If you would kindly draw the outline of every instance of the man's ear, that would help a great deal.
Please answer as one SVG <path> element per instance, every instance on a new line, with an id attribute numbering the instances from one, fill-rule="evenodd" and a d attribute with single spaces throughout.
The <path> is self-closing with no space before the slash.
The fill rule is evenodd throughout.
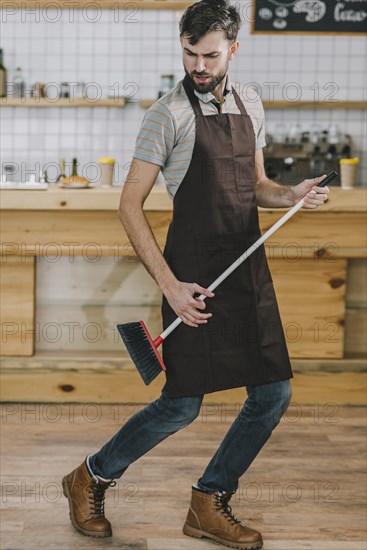
<path id="1" fill-rule="evenodd" d="M 240 43 L 239 43 L 238 39 L 231 44 L 228 55 L 228 59 L 229 61 L 232 60 L 239 48 Z"/>

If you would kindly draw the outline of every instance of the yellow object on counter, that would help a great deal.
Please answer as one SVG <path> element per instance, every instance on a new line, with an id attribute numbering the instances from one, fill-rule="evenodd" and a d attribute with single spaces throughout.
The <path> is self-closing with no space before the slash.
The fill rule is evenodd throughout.
<path id="1" fill-rule="evenodd" d="M 349 190 L 354 188 L 356 185 L 359 160 L 358 156 L 353 158 L 344 158 L 340 159 L 340 170 L 341 184 L 341 188 Z"/>
<path id="2" fill-rule="evenodd" d="M 113 164 L 115 163 L 115 159 L 107 157 L 102 157 L 97 161 L 100 163 L 109 164 Z"/>
<path id="3" fill-rule="evenodd" d="M 353 158 L 344 158 L 340 159 L 340 164 L 353 165 L 359 164 L 359 160 L 361 160 L 357 157 Z"/>
<path id="4" fill-rule="evenodd" d="M 104 187 L 112 186 L 113 184 L 114 175 L 115 159 L 107 157 L 101 157 L 98 161 L 100 172 L 99 184 Z"/>

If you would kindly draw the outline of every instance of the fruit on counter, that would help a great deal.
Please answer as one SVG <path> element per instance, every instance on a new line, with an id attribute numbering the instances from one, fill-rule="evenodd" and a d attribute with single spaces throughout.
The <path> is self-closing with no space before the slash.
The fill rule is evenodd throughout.
<path id="1" fill-rule="evenodd" d="M 71 185 L 69 186 L 76 185 L 87 185 L 91 182 L 85 178 L 81 176 L 68 176 L 70 177 L 61 178 L 60 181 L 63 185 Z"/>
<path id="2" fill-rule="evenodd" d="M 60 177 L 60 182 L 64 185 L 77 186 L 84 185 L 88 185 L 91 181 L 82 176 L 79 176 L 77 172 L 77 160 L 78 159 L 74 158 L 72 164 L 72 172 L 71 176 L 68 177 L 64 176 Z"/>

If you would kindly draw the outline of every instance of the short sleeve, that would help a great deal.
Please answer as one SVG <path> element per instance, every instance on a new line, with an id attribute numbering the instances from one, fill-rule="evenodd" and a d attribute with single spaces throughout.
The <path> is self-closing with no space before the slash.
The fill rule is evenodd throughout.
<path id="1" fill-rule="evenodd" d="M 133 156 L 140 159 L 159 165 L 163 168 L 172 151 L 174 145 L 175 135 L 174 123 L 169 109 L 162 103 L 158 101 L 151 106 L 147 111 L 144 117 L 137 137 Z"/>
<path id="2" fill-rule="evenodd" d="M 245 106 L 247 112 L 250 116 L 252 121 L 255 138 L 255 145 L 256 149 L 262 148 L 266 146 L 265 135 L 265 115 L 263 106 L 261 98 L 254 88 L 250 86 L 244 86 L 240 92 L 240 96 Z"/>
<path id="3" fill-rule="evenodd" d="M 266 146 L 265 135 L 265 115 L 263 106 L 261 98 L 259 96 L 258 104 L 259 102 L 259 114 L 257 131 L 256 140 L 256 149 L 262 148 Z"/>

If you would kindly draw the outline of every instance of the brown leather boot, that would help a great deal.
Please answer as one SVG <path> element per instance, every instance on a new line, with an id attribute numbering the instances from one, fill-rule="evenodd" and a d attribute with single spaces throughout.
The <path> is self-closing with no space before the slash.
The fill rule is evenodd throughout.
<path id="1" fill-rule="evenodd" d="M 229 547 L 239 549 L 257 549 L 262 548 L 263 542 L 261 534 L 257 531 L 245 526 L 233 515 L 232 510 L 228 503 L 234 492 L 219 491 L 212 493 L 206 493 L 192 486 L 192 495 L 191 502 L 185 523 L 183 527 L 183 534 L 197 538 L 206 537 Z"/>
<path id="2" fill-rule="evenodd" d="M 63 492 L 69 503 L 69 513 L 72 524 L 79 532 L 89 536 L 98 537 L 105 537 L 112 536 L 112 530 L 110 522 L 104 517 L 104 504 L 105 492 L 108 487 L 116 485 L 116 481 L 103 481 L 97 477 L 91 477 L 84 461 L 81 465 L 63 478 L 62 482 Z"/>

